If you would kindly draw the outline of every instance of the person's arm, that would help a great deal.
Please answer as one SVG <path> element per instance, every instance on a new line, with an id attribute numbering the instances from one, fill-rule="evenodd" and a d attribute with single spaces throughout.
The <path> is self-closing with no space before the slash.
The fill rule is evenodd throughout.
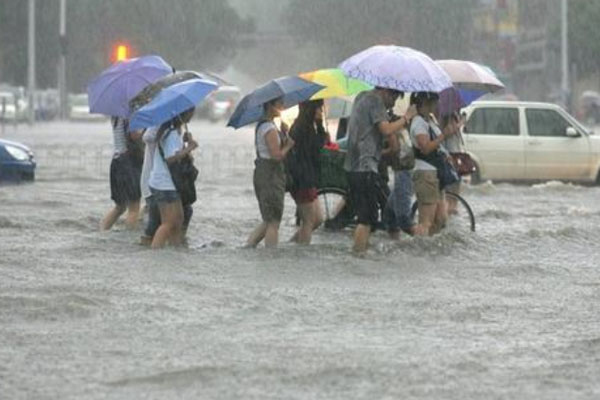
<path id="1" fill-rule="evenodd" d="M 179 150 L 174 150 L 181 145 L 174 136 L 167 138 L 164 142 L 164 146 L 165 160 L 167 164 L 171 164 L 180 160 L 186 157 L 194 150 L 198 147 L 197 142 L 191 138 L 188 139 L 186 146 Z M 175 135 L 178 134 L 174 132 L 170 135 Z M 166 155 L 171 154 L 170 157 Z"/>
<path id="2" fill-rule="evenodd" d="M 278 132 L 274 129 L 270 129 L 265 135 L 265 141 L 270 154 L 272 158 L 276 160 L 281 161 L 285 158 L 287 154 L 294 145 L 295 142 L 289 136 L 281 147 L 278 139 Z"/>
<path id="3" fill-rule="evenodd" d="M 409 124 L 412 119 L 417 113 L 416 106 L 412 104 L 407 110 L 405 114 L 397 120 L 392 122 L 386 121 L 382 121 L 378 123 L 378 128 L 383 135 L 388 137 L 388 141 L 390 136 L 399 131 L 408 127 Z"/>
<path id="4" fill-rule="evenodd" d="M 420 151 L 425 155 L 426 155 L 438 149 L 443 141 L 445 140 L 448 135 L 446 133 L 442 133 L 433 140 L 430 139 L 429 134 L 426 133 L 422 134 L 417 134 L 416 139 L 417 145 Z"/>

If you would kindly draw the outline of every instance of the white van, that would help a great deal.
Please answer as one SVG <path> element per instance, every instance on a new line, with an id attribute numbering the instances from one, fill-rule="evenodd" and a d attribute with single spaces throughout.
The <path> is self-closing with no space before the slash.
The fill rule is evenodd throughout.
<path id="1" fill-rule="evenodd" d="M 600 137 L 593 135 L 574 118 L 557 105 L 548 103 L 492 101 L 478 101 L 465 108 L 466 123 L 463 129 L 463 136 L 466 149 L 475 161 L 477 170 L 472 178 L 474 182 L 486 180 L 513 181 L 535 181 L 556 180 L 595 183 L 600 184 Z"/>

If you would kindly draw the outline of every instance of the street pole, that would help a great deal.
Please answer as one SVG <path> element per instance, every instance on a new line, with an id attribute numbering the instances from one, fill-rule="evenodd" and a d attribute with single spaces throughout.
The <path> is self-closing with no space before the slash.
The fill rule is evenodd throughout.
<path id="1" fill-rule="evenodd" d="M 34 102 L 35 80 L 35 0 L 29 0 L 28 27 L 28 120 L 29 124 L 34 124 Z"/>
<path id="2" fill-rule="evenodd" d="M 562 72 L 561 87 L 561 91 L 563 103 L 566 109 L 570 108 L 569 100 L 570 96 L 569 74 L 568 53 L 568 4 L 567 0 L 561 0 L 561 68 Z"/>
<path id="3" fill-rule="evenodd" d="M 63 120 L 67 118 L 67 100 L 66 77 L 66 54 L 67 50 L 66 29 L 66 0 L 60 0 L 60 8 L 59 12 L 60 16 L 59 27 L 59 35 L 60 51 L 58 67 L 58 84 L 59 96 L 60 112 L 59 118 Z"/>

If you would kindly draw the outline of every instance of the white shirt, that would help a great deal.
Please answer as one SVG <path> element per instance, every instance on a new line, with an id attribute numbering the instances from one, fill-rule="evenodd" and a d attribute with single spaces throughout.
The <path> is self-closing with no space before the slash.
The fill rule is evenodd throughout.
<path id="1" fill-rule="evenodd" d="M 147 129 L 142 138 L 145 144 L 145 148 L 143 164 L 140 180 L 140 185 L 142 196 L 144 199 L 148 198 L 151 194 L 149 186 L 149 181 L 151 172 L 153 165 L 154 155 L 156 148 L 156 137 L 159 127 L 153 127 L 148 129 Z"/>
<path id="2" fill-rule="evenodd" d="M 164 160 L 158 148 L 154 151 L 153 164 L 148 184 L 152 188 L 156 190 L 167 191 L 174 191 L 176 190 L 165 160 L 177 153 L 179 151 L 183 149 L 184 144 L 181 136 L 177 130 L 173 130 L 169 131 L 165 131 L 160 141 L 160 146 L 162 147 L 164 155 Z"/>
<path id="3" fill-rule="evenodd" d="M 256 147 L 257 153 L 260 158 L 267 159 L 271 159 L 272 157 L 269 151 L 266 141 L 266 135 L 269 131 L 274 129 L 278 133 L 280 133 L 276 125 L 272 121 L 262 122 L 259 127 L 256 134 Z M 279 134 L 277 136 L 279 145 L 281 145 L 281 139 Z"/>
<path id="4" fill-rule="evenodd" d="M 436 137 L 441 135 L 441 131 L 437 125 L 431 121 L 427 122 L 422 116 L 418 115 L 412 119 L 410 127 L 410 137 L 413 147 L 418 148 L 417 140 L 417 136 L 424 135 L 429 136 L 429 128 L 432 129 Z M 432 165 L 423 160 L 417 158 L 415 161 L 415 170 L 428 171 L 436 171 L 436 168 Z M 446 152 L 446 150 L 440 144 L 440 150 Z"/>
<path id="5" fill-rule="evenodd" d="M 115 117 L 116 119 L 116 124 L 111 120 L 112 127 L 114 151 L 114 155 L 118 155 L 123 153 L 127 151 L 127 140 L 126 135 L 128 134 L 125 130 L 125 120 L 119 117 Z"/>

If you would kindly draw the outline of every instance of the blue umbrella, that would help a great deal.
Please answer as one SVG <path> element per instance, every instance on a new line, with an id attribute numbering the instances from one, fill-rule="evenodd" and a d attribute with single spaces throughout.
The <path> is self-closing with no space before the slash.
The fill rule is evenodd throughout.
<path id="1" fill-rule="evenodd" d="M 309 99 L 316 93 L 324 88 L 324 86 L 311 82 L 296 76 L 288 76 L 275 79 L 256 89 L 244 97 L 238 104 L 227 125 L 236 128 L 258 121 L 263 115 L 263 104 L 268 102 L 277 98 L 282 98 L 285 108 L 291 107 L 304 101 Z"/>
<path id="2" fill-rule="evenodd" d="M 157 96 L 149 103 L 133 113 L 130 119 L 130 129 L 135 130 L 154 126 L 158 126 L 172 119 L 183 112 L 194 107 L 210 93 L 218 87 L 217 83 L 208 80 L 200 79 L 191 79 L 167 87 L 161 90 Z"/>
<path id="3" fill-rule="evenodd" d="M 89 101 L 90 112 L 113 116 L 128 117 L 130 113 L 129 108 L 129 101 L 148 85 L 154 82 L 160 78 L 173 72 L 173 68 L 159 56 L 151 55 L 122 61 L 114 64 L 89 83 L 87 89 Z"/>

